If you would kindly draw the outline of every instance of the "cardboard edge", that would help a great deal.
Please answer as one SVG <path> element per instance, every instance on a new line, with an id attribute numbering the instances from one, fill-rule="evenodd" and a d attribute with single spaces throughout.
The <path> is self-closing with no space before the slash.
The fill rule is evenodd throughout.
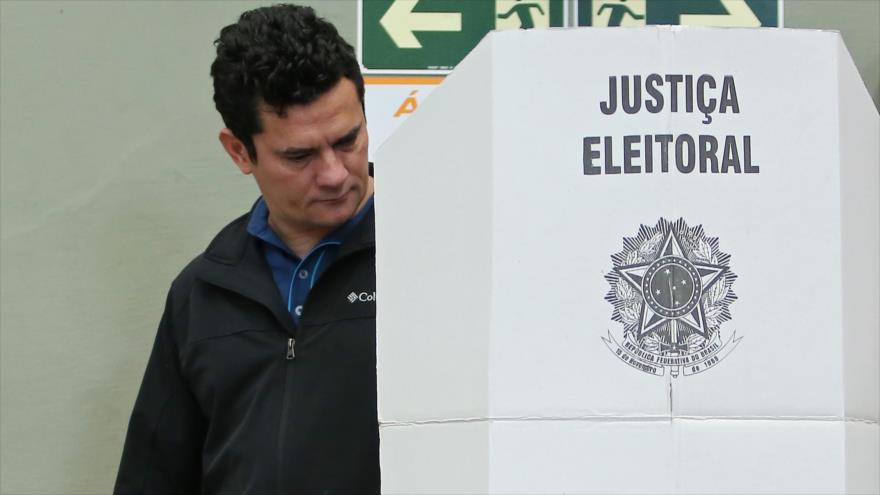
<path id="1" fill-rule="evenodd" d="M 880 152 L 880 119 L 872 100 L 839 34 L 837 40 L 838 126 L 840 178 L 841 272 L 843 330 L 843 397 L 844 417 L 877 422 L 880 416 L 880 370 L 877 357 L 880 352 L 880 236 Z"/>

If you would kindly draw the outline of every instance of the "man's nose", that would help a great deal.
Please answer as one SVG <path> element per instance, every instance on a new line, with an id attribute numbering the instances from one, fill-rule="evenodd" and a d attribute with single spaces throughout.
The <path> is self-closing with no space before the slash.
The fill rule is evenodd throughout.
<path id="1" fill-rule="evenodd" d="M 321 153 L 321 162 L 320 167 L 317 173 L 316 180 L 318 186 L 330 188 L 341 186 L 349 174 L 339 153 L 334 149 L 331 148 Z"/>

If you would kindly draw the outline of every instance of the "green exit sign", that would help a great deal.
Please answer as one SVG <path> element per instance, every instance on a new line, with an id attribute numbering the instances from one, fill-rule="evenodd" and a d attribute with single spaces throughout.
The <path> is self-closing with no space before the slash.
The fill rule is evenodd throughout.
<path id="1" fill-rule="evenodd" d="M 360 52 L 361 62 L 368 72 L 384 72 L 449 71 L 490 31 L 500 29 L 524 29 L 565 26 L 566 22 L 566 0 L 359 0 Z"/>
<path id="2" fill-rule="evenodd" d="M 581 26 L 636 26 L 666 24 L 671 25 L 692 25 L 730 27 L 780 27 L 781 23 L 782 0 L 576 0 L 577 23 Z"/>

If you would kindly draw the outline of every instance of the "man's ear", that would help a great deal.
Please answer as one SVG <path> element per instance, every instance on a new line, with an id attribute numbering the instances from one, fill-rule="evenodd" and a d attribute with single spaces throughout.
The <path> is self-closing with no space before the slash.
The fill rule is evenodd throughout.
<path id="1" fill-rule="evenodd" d="M 233 134 L 231 130 L 227 128 L 223 128 L 219 134 L 219 139 L 223 147 L 244 175 L 245 174 L 251 174 L 255 165 L 250 156 L 244 143 Z"/>

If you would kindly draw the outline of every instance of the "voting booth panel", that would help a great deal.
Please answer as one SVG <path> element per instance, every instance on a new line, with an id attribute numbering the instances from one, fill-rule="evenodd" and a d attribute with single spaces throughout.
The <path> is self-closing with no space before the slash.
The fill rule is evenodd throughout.
<path id="1" fill-rule="evenodd" d="M 377 152 L 377 279 L 379 407 L 384 491 L 391 493 L 445 492 L 822 493 L 878 491 L 878 211 L 878 116 L 838 34 L 829 32 L 656 27 L 633 29 L 580 29 L 502 32 L 490 34 Z"/>

